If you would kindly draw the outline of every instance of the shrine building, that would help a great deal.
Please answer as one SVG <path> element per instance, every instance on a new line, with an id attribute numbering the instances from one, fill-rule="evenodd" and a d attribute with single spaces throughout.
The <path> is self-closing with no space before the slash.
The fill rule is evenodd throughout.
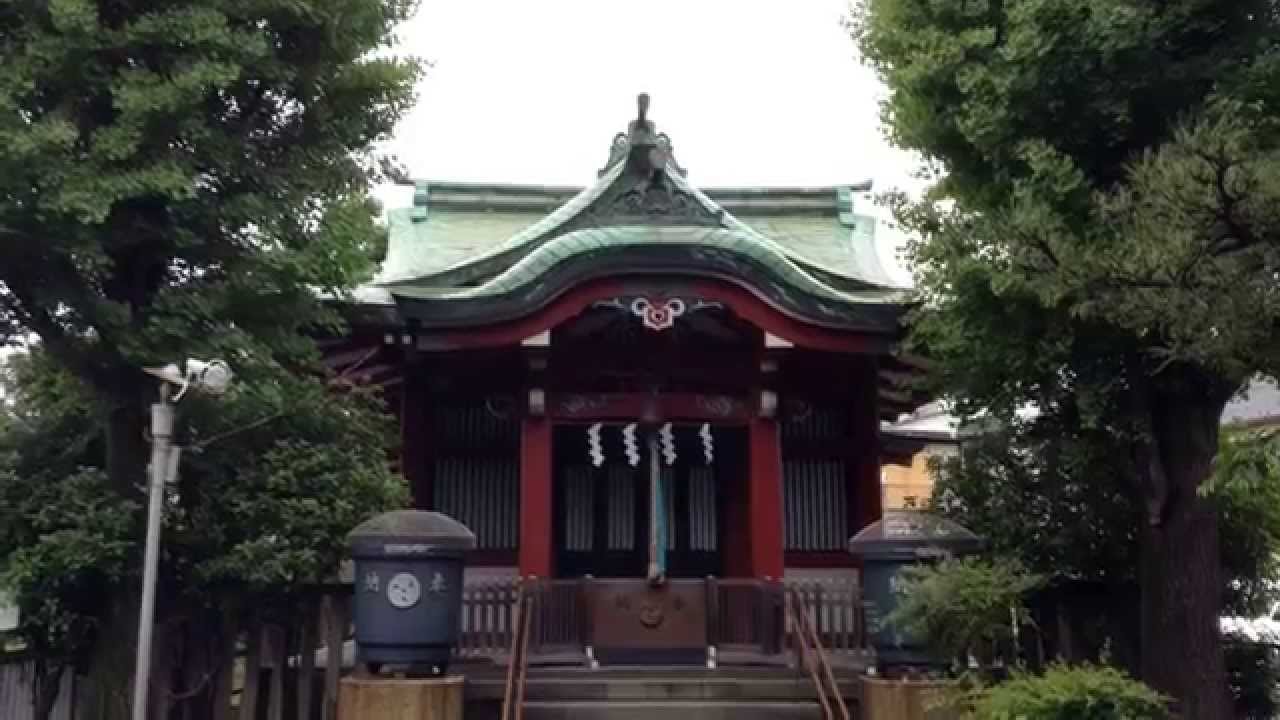
<path id="1" fill-rule="evenodd" d="M 344 379 L 383 385 L 399 416 L 402 435 L 401 465 L 417 507 L 445 512 L 474 530 L 478 543 L 467 572 L 560 578 L 756 578 L 855 573 L 855 560 L 845 550 L 847 538 L 881 516 L 882 419 L 893 420 L 916 405 L 901 384 L 916 368 L 895 352 L 909 298 L 877 255 L 869 183 L 819 188 L 696 188 L 676 160 L 671 140 L 648 119 L 648 98 L 641 95 L 638 114 L 608 147 L 608 159 L 587 187 L 419 182 L 411 206 L 389 211 L 390 241 L 379 276 L 356 293 L 349 336 L 325 344 L 330 365 Z"/>

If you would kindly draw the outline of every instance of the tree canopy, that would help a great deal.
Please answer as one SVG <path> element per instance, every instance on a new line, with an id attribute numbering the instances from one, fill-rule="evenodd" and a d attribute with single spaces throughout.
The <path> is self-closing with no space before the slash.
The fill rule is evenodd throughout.
<path id="1" fill-rule="evenodd" d="M 877 69 L 891 91 L 882 109 L 894 142 L 922 153 L 939 180 L 921 203 L 897 198 L 898 214 L 919 239 L 911 247 L 922 304 L 913 322 L 914 343 L 937 362 L 939 387 L 971 410 L 981 407 L 1007 418 L 1029 401 L 1046 413 L 1072 417 L 1117 439 L 1135 470 L 1123 479 L 1140 506 L 1143 679 L 1180 701 L 1188 718 L 1225 718 L 1226 702 L 1216 618 L 1221 587 L 1216 512 L 1200 492 L 1218 448 L 1218 420 L 1225 402 L 1255 372 L 1274 372 L 1279 340 L 1276 271 L 1280 265 L 1280 26 L 1275 0 L 1142 2 L 1138 0 L 867 0 L 854 31 L 865 59 Z"/>
<path id="2" fill-rule="evenodd" d="M 286 373 L 252 382 L 215 401 L 194 397 L 182 404 L 184 457 L 180 477 L 166 501 L 161 590 L 168 616 L 187 617 L 185 632 L 206 634 L 223 642 L 234 642 L 236 623 L 252 613 L 290 612 L 300 590 L 334 579 L 345 553 L 345 533 L 369 516 L 407 503 L 406 487 L 387 465 L 394 435 L 380 399 L 364 391 L 332 392 L 321 379 Z M 139 584 L 138 545 L 133 517 L 145 499 L 142 493 L 123 501 L 113 493 L 101 468 L 105 429 L 91 411 L 91 392 L 40 350 L 11 360 L 8 374 L 16 395 L 9 426 L 0 433 L 0 499 L 5 517 L 0 526 L 0 584 L 11 590 L 21 611 L 20 635 L 38 656 L 64 662 L 87 661 L 103 623 L 109 620 L 104 599 Z"/>
<path id="3" fill-rule="evenodd" d="M 1138 583 L 1140 503 L 1128 490 L 1126 478 L 1135 472 L 1124 466 L 1124 448 L 1107 437 L 1083 429 L 1067 430 L 1053 417 L 1044 424 L 1033 421 L 979 437 L 966 444 L 958 457 L 945 459 L 932 467 L 935 483 L 929 509 L 953 519 L 982 536 L 990 553 L 1019 560 L 1025 567 L 1059 585 L 1079 583 L 1120 590 Z M 1202 492 L 1213 501 L 1220 517 L 1223 613 L 1251 617 L 1267 612 L 1275 599 L 1280 573 L 1280 441 L 1273 430 L 1236 429 L 1224 432 L 1213 475 Z M 1129 598 L 1117 592 L 1115 601 L 1123 605 Z"/>
<path id="4" fill-rule="evenodd" d="M 369 275 L 385 241 L 368 188 L 388 167 L 375 151 L 411 103 L 421 64 L 392 53 L 393 29 L 413 11 L 412 0 L 113 0 L 18 0 L 0 4 L 0 305 L 0 339 L 37 334 L 41 362 L 57 366 L 22 380 L 41 416 L 60 423 L 48 436 L 85 468 L 20 466 L 35 450 L 24 448 L 7 480 L 25 519 L 4 531 L 10 576 L 21 588 L 40 582 L 106 582 L 133 571 L 142 528 L 138 484 L 145 475 L 147 409 L 156 387 L 140 368 L 201 356 L 227 359 L 245 388 L 240 398 L 205 416 L 201 400 L 183 401 L 191 432 L 215 433 L 220 420 L 250 422 L 259 412 L 284 413 L 289 419 L 236 440 L 254 462 L 209 451 L 184 458 L 184 481 L 167 530 L 175 545 L 165 569 L 187 593 L 220 581 L 251 584 L 301 575 L 332 559 L 330 546 L 290 546 L 295 533 L 336 533 L 337 524 L 390 500 L 376 458 L 386 448 L 370 415 L 350 398 L 325 408 L 310 374 L 318 357 L 312 334 L 340 320 L 319 298 L 342 295 Z M 94 618 L 87 713 L 103 719 L 126 716 L 136 606 L 132 591 L 109 581 L 95 608 L 68 608 Z M 37 476 L 64 490 L 77 515 L 62 515 L 53 495 L 31 484 Z M 360 502 L 335 485 L 339 469 L 355 474 L 343 481 L 372 492 Z M 50 409 L 46 403 L 74 394 L 48 385 L 73 387 L 77 408 Z M 50 539 L 84 543 L 84 556 L 45 542 Z M 302 498 L 304 491 L 332 495 L 332 507 Z M 44 574 L 61 562 L 70 563 L 65 578 Z M 331 514 L 335 525 L 316 526 L 318 509 Z M 349 422 L 367 422 L 368 431 L 337 427 Z"/>

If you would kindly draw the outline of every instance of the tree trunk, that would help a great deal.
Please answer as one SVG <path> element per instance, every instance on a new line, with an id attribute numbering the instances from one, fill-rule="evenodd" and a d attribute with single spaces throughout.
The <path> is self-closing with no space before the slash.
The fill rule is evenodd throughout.
<path id="1" fill-rule="evenodd" d="M 82 716 L 83 720 L 129 720 L 140 595 L 135 580 L 125 579 L 127 584 L 103 600 L 104 616 L 91 651 L 86 676 L 86 703 Z M 140 372 L 121 373 L 116 388 L 98 388 L 108 406 L 106 410 L 106 470 L 112 486 L 122 498 L 138 502 L 140 510 L 136 521 L 137 555 L 141 558 L 145 528 L 145 496 L 139 494 L 139 488 L 146 488 L 147 448 L 145 432 L 148 426 L 146 406 Z"/>
<path id="2" fill-rule="evenodd" d="M 1222 587 L 1217 512 L 1212 503 L 1197 491 L 1209 475 L 1217 451 L 1219 420 L 1227 396 L 1203 398 L 1183 393 L 1154 397 L 1150 405 L 1151 438 L 1143 453 L 1147 518 L 1141 532 L 1141 663 L 1143 680 L 1176 701 L 1185 720 L 1226 720 L 1230 715 L 1219 621 Z"/>
<path id="3" fill-rule="evenodd" d="M 49 720 L 59 697 L 63 678 L 66 666 L 63 662 L 37 659 L 35 665 L 33 688 L 34 692 L 34 704 L 33 713 L 35 720 Z"/>
<path id="4" fill-rule="evenodd" d="M 111 598 L 102 598 L 107 609 L 94 643 L 85 679 L 86 698 L 80 720 L 129 720 L 130 712 L 137 629 L 138 594 L 122 592 Z"/>
<path id="5" fill-rule="evenodd" d="M 105 410 L 106 471 L 113 487 L 125 497 L 137 499 L 135 488 L 146 484 L 146 471 L 149 458 L 147 443 L 147 432 L 149 428 L 149 404 L 141 374 L 137 372 L 118 378 L 117 387 L 98 389 L 108 406 Z M 138 526 L 143 527 L 143 518 L 139 516 Z"/>

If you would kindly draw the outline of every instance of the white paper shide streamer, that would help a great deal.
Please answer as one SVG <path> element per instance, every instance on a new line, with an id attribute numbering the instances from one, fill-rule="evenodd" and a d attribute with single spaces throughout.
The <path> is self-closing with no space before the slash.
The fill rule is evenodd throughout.
<path id="1" fill-rule="evenodd" d="M 698 434 L 702 442 L 705 463 L 710 466 L 714 460 L 714 442 L 710 424 L 705 422 L 701 427 Z"/>
<path id="2" fill-rule="evenodd" d="M 666 423 L 659 430 L 659 439 L 661 450 L 665 463 L 669 466 L 674 465 L 677 458 L 677 453 L 675 445 L 675 440 L 671 423 Z"/>
<path id="3" fill-rule="evenodd" d="M 605 459 L 601 435 L 602 427 L 602 423 L 595 423 L 589 427 L 587 431 L 588 449 L 589 457 L 594 467 L 601 467 Z"/>
<path id="4" fill-rule="evenodd" d="M 638 446 L 637 437 L 637 423 L 631 423 L 624 427 L 622 433 L 625 454 L 629 463 L 633 467 L 638 467 L 641 458 Z"/>

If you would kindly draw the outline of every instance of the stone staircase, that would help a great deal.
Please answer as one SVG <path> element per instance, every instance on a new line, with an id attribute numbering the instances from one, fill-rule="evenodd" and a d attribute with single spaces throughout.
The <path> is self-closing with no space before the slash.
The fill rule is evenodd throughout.
<path id="1" fill-rule="evenodd" d="M 698 667 L 611 667 L 595 669 L 575 668 L 530 668 L 526 684 L 524 716 L 527 720 L 704 720 L 726 719 L 741 720 L 820 720 L 822 716 L 815 690 L 809 677 L 792 668 L 776 667 L 706 669 Z M 465 720 L 495 720 L 500 717 L 506 678 L 503 670 L 467 671 Z M 838 671 L 838 680 L 853 718 L 859 717 L 860 686 L 855 671 Z"/>

